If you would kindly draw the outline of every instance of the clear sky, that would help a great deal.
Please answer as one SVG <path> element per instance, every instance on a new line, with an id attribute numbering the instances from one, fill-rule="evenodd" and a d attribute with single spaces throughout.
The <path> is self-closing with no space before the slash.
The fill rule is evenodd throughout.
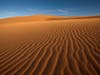
<path id="1" fill-rule="evenodd" d="M 16 16 L 24 16 L 38 14 L 43 14 L 58 15 L 72 16 L 76 16 L 91 15 L 100 15 L 100 0 L 0 0 L 0 18 L 4 18 Z"/>

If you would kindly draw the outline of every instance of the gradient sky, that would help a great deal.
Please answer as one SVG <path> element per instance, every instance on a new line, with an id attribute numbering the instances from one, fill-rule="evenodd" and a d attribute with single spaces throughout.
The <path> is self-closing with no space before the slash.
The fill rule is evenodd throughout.
<path id="1" fill-rule="evenodd" d="M 72 16 L 76 16 L 91 15 L 100 15 L 100 0 L 0 0 L 0 18 L 4 18 L 16 16 L 23 16 L 30 15 L 39 14 L 43 14 L 58 15 Z"/>

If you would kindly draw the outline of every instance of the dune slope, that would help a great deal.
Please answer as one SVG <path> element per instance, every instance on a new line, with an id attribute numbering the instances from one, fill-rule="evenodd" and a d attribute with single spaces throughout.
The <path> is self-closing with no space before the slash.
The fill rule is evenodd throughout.
<path id="1" fill-rule="evenodd" d="M 99 75 L 100 73 L 100 18 L 96 18 L 88 19 L 90 18 L 86 19 L 77 19 L 49 21 L 48 22 L 46 21 L 43 22 L 39 21 L 34 23 L 34 22 L 22 23 L 18 22 L 16 23 L 11 23 L 11 22 L 7 24 L 7 23 L 3 25 L 4 24 L 0 23 L 0 75 Z"/>

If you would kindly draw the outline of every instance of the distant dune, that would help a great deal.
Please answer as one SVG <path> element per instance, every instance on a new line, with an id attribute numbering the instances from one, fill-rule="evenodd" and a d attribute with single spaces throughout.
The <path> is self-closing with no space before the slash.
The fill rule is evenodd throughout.
<path id="1" fill-rule="evenodd" d="M 63 16 L 56 16 L 50 15 L 46 15 L 38 14 L 40 15 L 27 16 L 20 16 L 9 18 L 0 19 L 0 24 L 11 23 L 25 22 L 32 22 L 36 21 L 34 22 L 39 21 L 47 21 L 60 20 L 64 20 L 77 19 L 86 19 L 90 18 L 88 19 L 93 18 L 100 18 L 99 14 L 98 16 L 78 16 L 72 17 L 74 16 L 69 17 Z"/>
<path id="2" fill-rule="evenodd" d="M 19 17 L 21 16 L 17 17 L 14 17 L 10 18 L 0 19 L 0 23 L 11 23 L 22 22 L 26 22 L 39 21 L 46 21 L 53 18 L 53 19 L 57 19 L 64 18 L 63 16 L 59 16 L 45 15 L 34 15 L 32 16 L 23 16 Z"/>
<path id="3" fill-rule="evenodd" d="M 100 18 L 99 16 L 95 16 L 75 17 L 71 17 L 57 16 L 39 15 L 35 15 L 33 16 L 17 17 L 2 19 L 0 19 L 0 75 L 99 75 L 100 73 Z"/>

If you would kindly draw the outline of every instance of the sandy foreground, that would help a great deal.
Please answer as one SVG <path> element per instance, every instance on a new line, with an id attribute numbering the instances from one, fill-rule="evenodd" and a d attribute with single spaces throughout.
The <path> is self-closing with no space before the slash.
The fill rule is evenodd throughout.
<path id="1" fill-rule="evenodd" d="M 0 75 L 99 75 L 100 73 L 100 18 L 90 18 L 76 19 L 62 20 L 40 21 L 41 19 L 39 16 L 39 21 L 33 21 L 27 18 L 27 20 L 23 18 L 23 21 L 16 19 L 15 18 L 10 21 L 10 19 L 0 20 Z M 43 20 L 43 15 L 42 18 Z"/>

